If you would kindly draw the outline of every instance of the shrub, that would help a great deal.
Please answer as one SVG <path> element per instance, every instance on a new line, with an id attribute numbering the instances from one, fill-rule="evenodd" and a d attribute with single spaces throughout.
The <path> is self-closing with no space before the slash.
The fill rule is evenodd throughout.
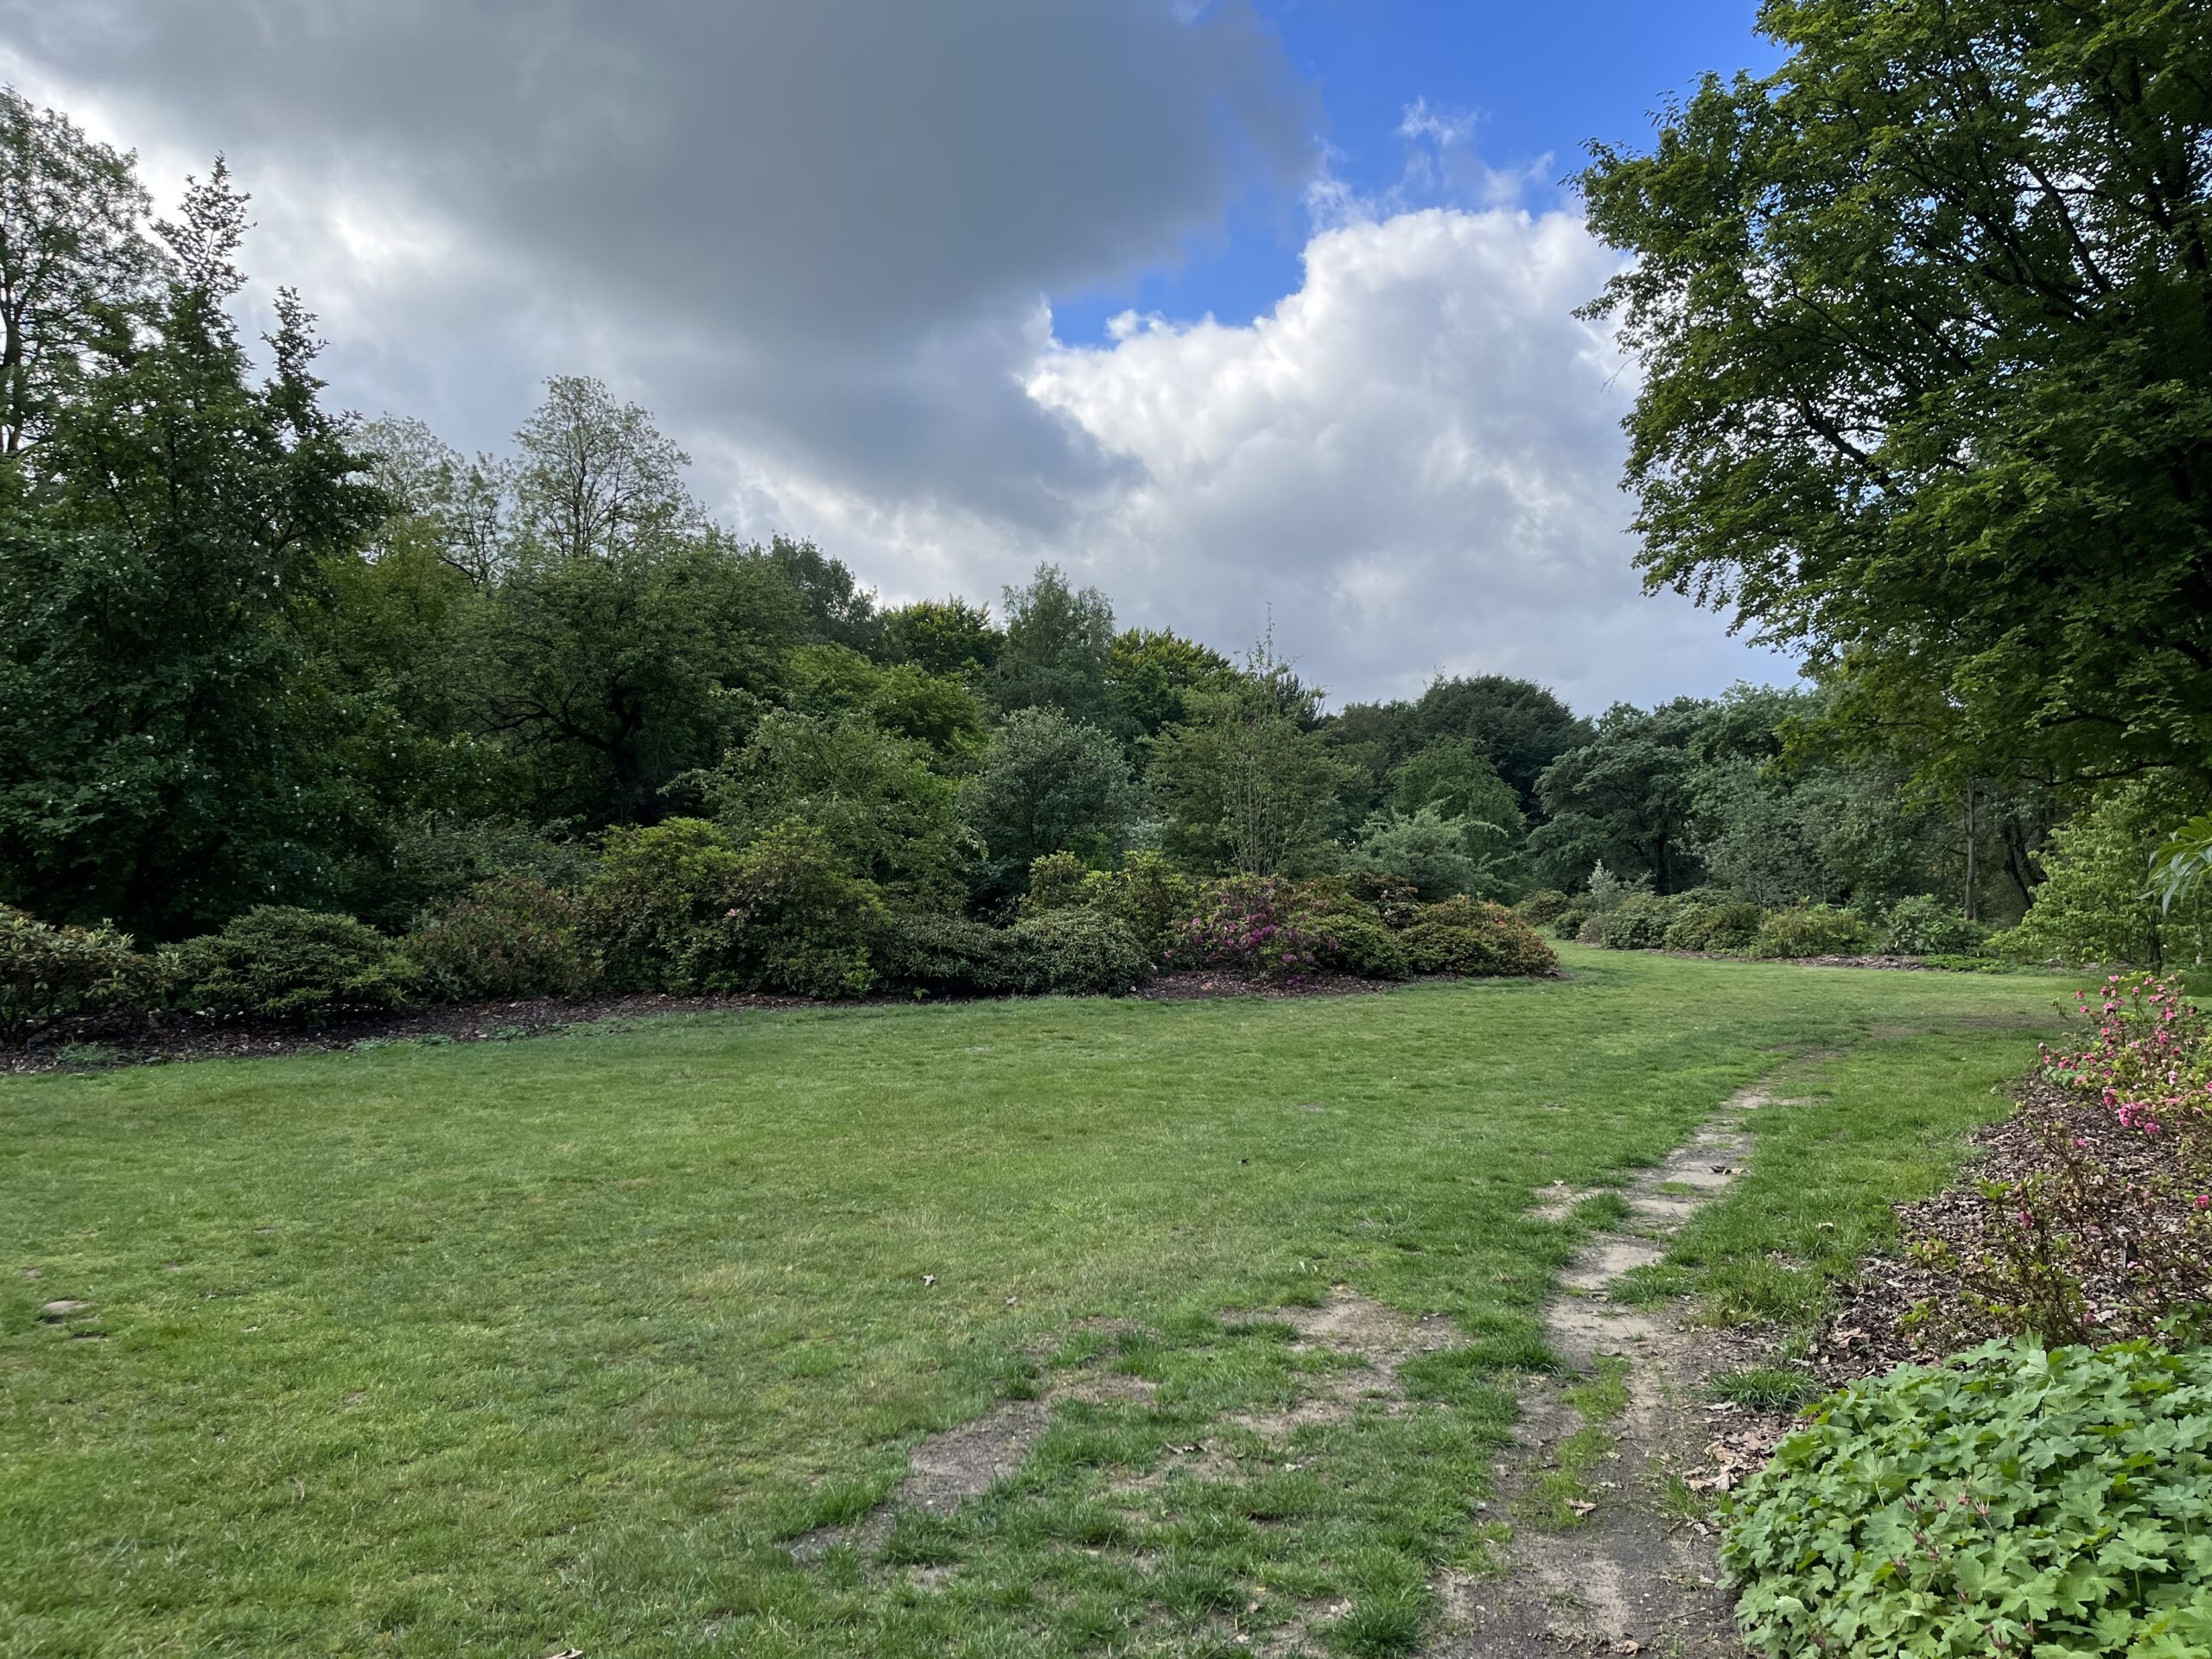
<path id="1" fill-rule="evenodd" d="M 1747 950 L 1756 944 L 1764 917 L 1758 906 L 1737 899 L 1685 906 L 1668 926 L 1664 940 L 1665 949 L 1688 951 L 1726 952 Z"/>
<path id="2" fill-rule="evenodd" d="M 1162 956 L 1173 966 L 1230 969 L 1272 979 L 1297 976 L 1318 969 L 1332 942 L 1326 930 L 1311 915 L 1310 895 L 1276 877 L 1245 878 L 1232 880 L 1203 898 L 1198 913 L 1184 923 L 1179 939 Z"/>
<path id="3" fill-rule="evenodd" d="M 1372 912 L 1385 927 L 1396 931 L 1408 925 L 1418 917 L 1421 906 L 1417 891 L 1410 882 L 1383 872 L 1370 870 L 1355 872 L 1344 880 L 1341 896 Z"/>
<path id="4" fill-rule="evenodd" d="M 622 988 L 690 994 L 766 991 L 829 997 L 863 994 L 873 982 L 867 946 L 883 914 L 875 887 L 851 875 L 820 832 L 796 823 L 779 826 L 740 851 L 715 824 L 698 819 L 672 819 L 654 827 L 609 831 L 599 874 L 584 894 L 582 913 L 586 937 L 600 951 L 608 982 Z"/>
<path id="5" fill-rule="evenodd" d="M 1320 966 L 1363 978 L 1404 979 L 1412 972 L 1400 934 L 1389 927 L 1372 911 L 1349 904 L 1341 908 L 1318 912 L 1313 920 L 1320 938 Z"/>
<path id="6" fill-rule="evenodd" d="M 1428 906 L 1399 937 L 1409 967 L 1415 973 L 1475 976 L 1542 975 L 1556 971 L 1557 957 L 1524 920 L 1500 904 L 1460 897 Z"/>
<path id="7" fill-rule="evenodd" d="M 708 820 L 674 817 L 655 826 L 608 830 L 599 870 L 584 892 L 579 915 L 585 938 L 599 954 L 607 983 L 622 990 L 671 989 L 694 954 L 699 931 L 735 906 L 741 860 L 726 833 Z"/>
<path id="8" fill-rule="evenodd" d="M 1604 944 L 1605 912 L 1592 912 L 1583 915 L 1579 922 L 1573 937 L 1578 943 L 1592 945 L 1600 945 Z"/>
<path id="9" fill-rule="evenodd" d="M 2018 926 L 1990 940 L 1991 950 L 2018 960 L 2056 960 L 2075 966 L 2101 963 L 2158 965 L 2168 957 L 2202 959 L 2212 940 L 2212 893 L 2199 893 L 2167 912 L 2152 894 L 2147 872 L 2167 826 L 2182 810 L 2181 799 L 2164 780 L 2147 779 L 2126 783 L 2054 831 L 2050 846 L 2041 857 L 2049 878 L 2037 887 L 2031 906 Z"/>
<path id="10" fill-rule="evenodd" d="M 1396 879 L 1413 887 L 1423 900 L 1435 900 L 1492 886 L 1484 869 L 1468 852 L 1469 827 L 1462 819 L 1445 817 L 1436 807 L 1425 805 L 1406 817 L 1389 810 L 1370 817 L 1351 856 L 1355 868 Z"/>
<path id="11" fill-rule="evenodd" d="M 1029 869 L 1029 886 L 1017 906 L 1022 915 L 1038 915 L 1052 911 L 1085 906 L 1092 902 L 1103 883 L 1092 879 L 1096 874 L 1072 852 L 1060 851 L 1042 855 L 1033 861 Z"/>
<path id="12" fill-rule="evenodd" d="M 218 933 L 187 940 L 168 951 L 164 964 L 181 1004 L 198 1011 L 285 1020 L 391 1009 L 416 1001 L 421 971 L 401 945 L 353 918 L 286 906 L 264 905 L 235 918 Z"/>
<path id="13" fill-rule="evenodd" d="M 1886 949 L 1896 953 L 1915 956 L 1970 956 L 1977 953 L 1991 932 L 1987 927 L 1966 917 L 1934 896 L 1920 895 L 1902 899 L 1891 909 L 1886 925 Z"/>
<path id="14" fill-rule="evenodd" d="M 1192 913 L 1197 901 L 1197 886 L 1157 851 L 1138 851 L 1126 855 L 1119 868 L 1099 882 L 1094 906 L 1122 924 L 1151 959 L 1173 944 L 1182 922 Z"/>
<path id="15" fill-rule="evenodd" d="M 1036 962 L 1019 947 L 1011 931 L 963 918 L 930 916 L 895 915 L 884 918 L 871 948 L 871 960 L 880 983 L 941 995 L 986 995 L 1022 993 L 1042 988 Z"/>
<path id="16" fill-rule="evenodd" d="M 1553 938 L 1565 941 L 1578 941 L 1583 929 L 1592 915 L 1580 902 L 1572 902 L 1567 908 L 1558 914 L 1552 923 Z"/>
<path id="17" fill-rule="evenodd" d="M 1566 893 L 1557 889 L 1546 888 L 1529 894 L 1519 901 L 1514 907 L 1517 913 L 1534 926 L 1541 926 L 1554 922 L 1572 907 L 1573 902 Z"/>
<path id="18" fill-rule="evenodd" d="M 1050 990 L 1072 995 L 1116 994 L 1128 991 L 1150 975 L 1151 962 L 1128 930 L 1116 920 L 1089 910 L 1071 908 L 1026 918 L 1010 930 L 1012 944 L 1031 982 Z"/>
<path id="19" fill-rule="evenodd" d="M 444 1001 L 473 1001 L 539 996 L 573 997 L 587 992 L 597 977 L 597 969 L 578 936 L 579 902 L 530 875 L 509 875 L 480 882 L 412 935 L 408 948 L 423 973 L 427 989 Z"/>
<path id="20" fill-rule="evenodd" d="M 1615 874 L 1600 861 L 1593 866 L 1587 879 L 1584 904 L 1587 910 L 1598 912 L 1608 912 L 1633 893 L 1643 890 L 1648 882 L 1648 877 L 1640 877 L 1632 881 L 1624 880 Z"/>
<path id="21" fill-rule="evenodd" d="M 1681 907 L 1678 900 L 1644 893 L 1630 893 L 1610 910 L 1601 913 L 1600 944 L 1614 950 L 1656 950 L 1663 946 L 1668 928 Z"/>
<path id="22" fill-rule="evenodd" d="M 2052 1113 L 2031 1096 L 2044 1143 L 2038 1166 L 2022 1179 L 1979 1183 L 1980 1247 L 1961 1254 L 1947 1239 L 1929 1241 L 1922 1255 L 1952 1283 L 1952 1295 L 1914 1309 L 1914 1323 L 1940 1332 L 2001 1331 L 2056 1342 L 2107 1340 L 2117 1336 L 2202 1335 L 2212 1313 L 2212 1025 L 2181 998 L 2177 983 L 2141 975 L 2111 977 L 2097 994 L 2082 993 L 2082 1014 L 2094 1034 L 2075 1045 L 2044 1050 L 2042 1078 L 2070 1108 Z"/>
<path id="23" fill-rule="evenodd" d="M 1941 1368 L 1905 1366 L 1834 1395 L 1731 1503 L 1722 1561 L 1743 1585 L 1738 1613 L 1751 1647 L 1767 1655 L 2199 1654 L 2212 1648 L 2212 1580 L 2205 1573 L 2202 1540 L 2212 1529 L 2212 1462 L 2205 1425 L 2212 1417 L 2212 1353 L 2169 1354 L 2140 1341 L 2096 1349 L 1991 1344 Z"/>
<path id="24" fill-rule="evenodd" d="M 93 928 L 48 925 L 12 906 L 0 906 L 0 1042 L 22 1043 L 33 1031 L 68 1015 L 97 1013 L 130 1005 L 149 996 L 156 980 L 152 963 L 133 949 L 131 938 L 105 925 Z"/>
<path id="25" fill-rule="evenodd" d="M 1770 912 L 1762 922 L 1755 944 L 1755 954 L 1766 958 L 1792 958 L 1855 954 L 1865 951 L 1871 943 L 1870 930 L 1863 919 L 1845 910 L 1824 905 L 1808 905 Z"/>

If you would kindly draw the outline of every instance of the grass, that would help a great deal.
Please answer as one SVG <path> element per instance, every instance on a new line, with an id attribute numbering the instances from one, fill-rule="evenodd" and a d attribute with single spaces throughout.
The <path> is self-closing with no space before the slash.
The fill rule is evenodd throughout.
<path id="1" fill-rule="evenodd" d="M 1739 1311 L 1789 1307 L 1864 1238 L 1883 1193 L 1940 1182 L 1963 1128 L 2005 1106 L 1990 1087 L 2024 1070 L 2058 995 L 2050 982 L 1713 963 L 1568 950 L 1571 982 L 1416 988 L 1376 998 L 1162 1004 L 1077 1001 L 673 1019 L 550 1039 L 0 1079 L 0 1651 L 10 1655 L 220 1653 L 1027 1656 L 1249 1651 L 1236 1637 L 1302 1631 L 1329 1651 L 1400 1654 L 1420 1641 L 1439 1564 L 1482 1560 L 1478 1517 L 1511 1414 L 1509 1371 L 1547 1363 L 1538 1314 L 1553 1275 L 1618 1204 L 1594 1199 L 1557 1224 L 1529 1214 L 1534 1188 L 1604 1188 L 1656 1164 L 1734 1089 L 1818 1050 L 1808 1106 L 1760 1112 L 1752 1173 L 1686 1237 L 1678 1271 Z M 788 1540 L 865 1514 L 895 1488 L 917 1438 L 1113 1366 L 1153 1383 L 1148 1400 L 1063 1401 L 1020 1467 L 976 1503 L 902 1520 L 875 1559 L 849 1547 L 798 1566 Z M 1318 1382 L 1281 1321 L 1221 1315 L 1319 1302 L 1338 1283 L 1410 1313 L 1446 1315 L 1462 1340 L 1404 1368 L 1411 1411 L 1358 1411 L 1271 1442 L 1228 1420 L 1283 1408 Z"/>
<path id="2" fill-rule="evenodd" d="M 1617 1356 L 1600 1356 L 1588 1376 L 1561 1390 L 1562 1402 L 1580 1417 L 1581 1425 L 1560 1439 L 1552 1450 L 1552 1462 L 1531 1484 L 1520 1505 L 1523 1518 L 1535 1526 L 1563 1531 L 1577 1526 L 1597 1508 L 1597 1496 L 1591 1484 L 1590 1475 L 1614 1455 L 1618 1443 L 1605 1426 L 1618 1417 L 1627 1406 L 1630 1361 Z"/>

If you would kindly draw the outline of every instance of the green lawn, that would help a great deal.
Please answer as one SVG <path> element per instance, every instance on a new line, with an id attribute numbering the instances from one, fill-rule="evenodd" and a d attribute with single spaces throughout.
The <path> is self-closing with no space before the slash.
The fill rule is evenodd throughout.
<path id="1" fill-rule="evenodd" d="M 1605 1185 L 1656 1161 L 1734 1088 L 1785 1067 L 1815 1103 L 1771 1120 L 1747 1181 L 1675 1271 L 1751 1312 L 1817 1285 L 1829 1222 L 1860 1243 L 1889 1198 L 1941 1182 L 1963 1129 L 2005 1106 L 1990 1090 L 2025 1069 L 2064 989 L 2052 979 L 1802 969 L 1567 950 L 1571 982 L 1429 987 L 1344 999 L 1173 1004 L 1078 1001 L 672 1019 L 542 1039 L 0 1080 L 0 1653 L 229 1653 L 973 1655 L 1246 1651 L 1233 1637 L 1302 1616 L 1317 1642 L 1351 1653 L 1402 1652 L 1419 1637 L 1434 1567 L 1482 1560 L 1480 1498 L 1511 1409 L 1498 1372 L 1545 1363 L 1535 1311 L 1583 1229 L 1529 1216 L 1532 1186 Z M 1315 1382 L 1281 1324 L 1217 1316 L 1314 1302 L 1338 1282 L 1405 1310 L 1449 1314 L 1465 1344 L 1408 1368 L 1412 1410 L 1363 1411 L 1278 1447 L 1228 1432 L 1228 1471 L 1132 1483 L 1243 1406 L 1281 1406 Z M 903 1523 L 875 1560 L 846 1548 L 799 1567 L 783 1545 L 810 1527 L 857 1516 L 899 1482 L 910 1444 L 1089 1362 L 1151 1379 L 1150 1400 L 1064 1404 L 1019 1475 L 948 1517 Z M 89 1304 L 68 1320 L 38 1317 L 54 1298 Z"/>

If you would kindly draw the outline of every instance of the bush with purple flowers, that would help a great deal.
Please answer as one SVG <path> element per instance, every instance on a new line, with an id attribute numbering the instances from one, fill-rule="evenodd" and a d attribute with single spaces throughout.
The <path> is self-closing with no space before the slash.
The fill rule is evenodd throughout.
<path id="1" fill-rule="evenodd" d="M 1327 964 L 1336 944 L 1325 924 L 1313 914 L 1311 895 L 1295 884 L 1275 877 L 1236 878 L 1204 893 L 1198 913 L 1185 922 L 1175 942 L 1162 954 L 1166 967 L 1223 969 L 1271 980 L 1290 978 L 1316 972 Z"/>

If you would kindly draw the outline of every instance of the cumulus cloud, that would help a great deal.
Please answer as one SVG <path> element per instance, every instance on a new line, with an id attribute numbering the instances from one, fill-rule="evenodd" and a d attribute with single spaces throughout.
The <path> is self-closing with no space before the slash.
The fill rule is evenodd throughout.
<path id="1" fill-rule="evenodd" d="M 255 272 L 303 287 L 334 341 L 327 372 L 346 403 L 424 414 L 463 444 L 497 442 L 550 372 L 595 372 L 658 411 L 698 458 L 700 484 L 746 531 L 810 533 L 896 597 L 959 590 L 983 597 L 1049 558 L 1107 588 L 1128 620 L 1170 624 L 1233 648 L 1274 614 L 1280 640 L 1342 696 L 1413 690 L 1431 671 L 1508 670 L 1552 681 L 1580 705 L 1713 687 L 1763 664 L 1681 605 L 1639 596 L 1616 479 L 1628 386 L 1607 340 L 1571 315 L 1611 267 L 1573 216 L 1517 206 L 1552 163 L 1489 166 L 1471 114 L 1416 102 L 1406 110 L 1404 179 L 1364 196 L 1330 177 L 1319 104 L 1244 0 L 936 0 L 935 3 L 537 0 L 0 0 L 0 73 L 143 150 L 158 185 L 223 149 L 256 198 Z M 1251 323 L 1127 317 L 1097 346 L 1056 340 L 1047 299 L 1174 260 L 1252 192 L 1308 201 L 1314 219 L 1301 288 Z"/>

